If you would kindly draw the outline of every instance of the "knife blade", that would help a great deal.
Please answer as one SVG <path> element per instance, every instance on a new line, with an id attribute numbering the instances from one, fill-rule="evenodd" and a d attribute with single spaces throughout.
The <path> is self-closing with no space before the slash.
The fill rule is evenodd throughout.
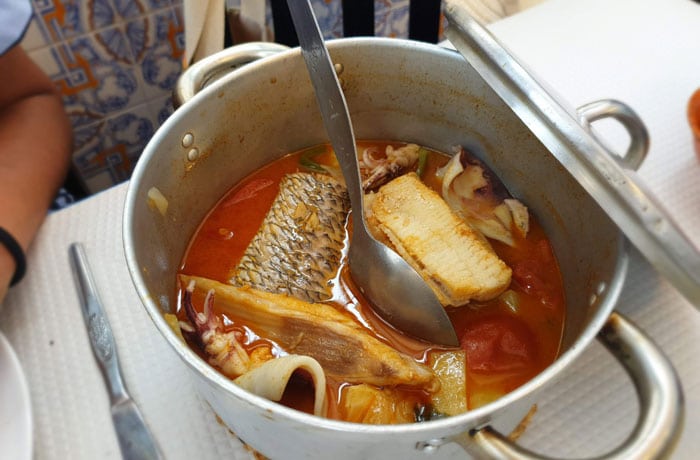
<path id="1" fill-rule="evenodd" d="M 91 272 L 82 243 L 72 243 L 69 248 L 69 256 L 81 304 L 81 309 L 94 355 L 104 379 L 110 398 L 111 414 L 122 457 L 127 460 L 144 460 L 163 459 L 162 454 L 145 421 L 138 407 L 129 395 L 122 376 L 112 330 L 98 294 L 97 287 Z"/>

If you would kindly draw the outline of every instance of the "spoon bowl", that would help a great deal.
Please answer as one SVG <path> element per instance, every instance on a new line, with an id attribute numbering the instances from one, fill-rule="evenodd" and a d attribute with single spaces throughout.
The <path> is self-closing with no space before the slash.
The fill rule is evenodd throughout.
<path id="1" fill-rule="evenodd" d="M 349 251 L 349 267 L 352 278 L 362 292 L 384 319 L 398 329 L 418 338 L 435 343 L 452 346 L 459 345 L 452 323 L 435 295 L 418 273 L 397 253 L 368 234 L 364 224 L 360 226 L 353 223 L 353 237 Z"/>
<path id="2" fill-rule="evenodd" d="M 366 226 L 362 190 L 355 139 L 346 102 L 332 63 L 316 20 L 308 0 L 289 0 L 288 5 L 301 47 L 301 51 L 309 73 L 325 127 L 339 163 L 348 189 L 353 217 L 353 232 L 350 244 L 348 264 L 353 280 L 378 313 L 389 323 L 404 333 L 429 342 L 458 347 L 459 342 L 447 313 L 432 290 L 418 273 L 398 254 L 372 237 Z"/>

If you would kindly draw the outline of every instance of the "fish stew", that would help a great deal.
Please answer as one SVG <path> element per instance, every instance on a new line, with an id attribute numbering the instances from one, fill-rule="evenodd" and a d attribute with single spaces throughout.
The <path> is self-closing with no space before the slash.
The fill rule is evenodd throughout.
<path id="1" fill-rule="evenodd" d="M 435 191 L 470 228 L 480 229 L 478 238 L 507 265 L 509 282 L 487 300 L 472 300 L 465 304 L 445 306 L 461 341 L 459 351 L 417 341 L 394 329 L 376 315 L 350 277 L 343 258 L 351 228 L 350 216 L 343 218 L 337 262 L 329 267 L 336 274 L 323 282 L 328 295 L 314 294 L 300 303 L 302 309 L 323 305 L 349 319 L 347 339 L 337 339 L 344 333 L 335 331 L 332 340 L 326 337 L 318 343 L 340 343 L 339 347 L 386 347 L 415 362 L 421 369 L 408 367 L 406 380 L 377 380 L 364 360 L 357 373 L 328 370 L 330 359 L 352 360 L 356 359 L 312 345 L 310 354 L 329 352 L 332 356 L 314 356 L 325 371 L 317 379 L 309 368 L 295 368 L 275 399 L 290 407 L 330 418 L 365 423 L 395 423 L 418 422 L 455 414 L 485 405 L 528 381 L 553 362 L 559 352 L 565 317 L 563 286 L 557 263 L 545 233 L 527 209 L 507 194 L 505 187 L 475 158 L 461 148 L 454 156 L 403 143 L 358 141 L 364 189 L 370 195 L 380 195 L 383 185 L 400 176 L 415 173 L 431 191 Z M 288 280 L 267 290 L 267 285 L 253 282 L 260 273 L 241 275 L 242 259 L 247 258 L 281 195 L 281 183 L 296 173 L 342 179 L 331 146 L 323 145 L 292 153 L 259 169 L 234 186 L 212 209 L 192 238 L 179 271 L 180 275 L 194 275 L 216 281 L 215 286 L 240 285 L 244 291 L 234 293 L 230 304 L 253 305 L 269 301 L 276 306 L 297 291 L 280 289 Z M 245 315 L 223 306 L 225 287 L 211 289 L 211 295 L 189 286 L 181 276 L 177 316 L 168 320 L 198 354 L 233 380 L 268 360 L 301 353 L 300 338 L 290 339 L 269 326 L 269 321 L 246 321 Z M 253 292 L 269 290 L 282 297 L 246 303 L 245 279 L 252 280 Z M 429 379 L 418 385 L 423 367 L 437 376 L 438 384 Z M 331 316 L 312 330 L 345 321 Z M 287 214 L 293 215 L 308 204 L 303 197 Z M 325 387 L 324 404 L 318 405 L 319 384 Z M 353 342 L 360 331 L 369 336 L 363 344 Z M 406 148 L 413 148 L 411 155 L 395 154 Z"/>

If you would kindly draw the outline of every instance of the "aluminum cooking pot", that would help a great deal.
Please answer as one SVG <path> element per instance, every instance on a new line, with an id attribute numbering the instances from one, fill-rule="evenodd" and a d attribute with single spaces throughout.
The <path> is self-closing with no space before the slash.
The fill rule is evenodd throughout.
<path id="1" fill-rule="evenodd" d="M 330 41 L 328 47 L 339 72 L 358 139 L 386 139 L 418 143 L 446 153 L 459 143 L 481 158 L 535 214 L 549 236 L 562 270 L 567 301 L 566 323 L 560 357 L 530 382 L 487 405 L 455 417 L 421 423 L 398 425 L 363 425 L 324 419 L 296 411 L 244 391 L 215 370 L 179 340 L 161 316 L 176 309 L 176 273 L 191 236 L 212 206 L 237 182 L 256 169 L 287 153 L 327 141 L 300 49 L 282 50 L 279 45 L 251 44 L 226 50 L 187 70 L 178 94 L 187 100 L 155 134 L 142 155 L 129 186 L 124 219 L 124 243 L 129 270 L 144 306 L 162 335 L 189 368 L 203 397 L 234 433 L 269 458 L 379 458 L 524 458 L 536 455 L 521 450 L 499 433 L 509 433 L 537 399 L 538 392 L 554 382 L 559 374 L 596 338 L 606 345 L 632 377 L 642 407 L 636 429 L 611 458 L 657 457 L 668 452 L 676 438 L 682 417 L 682 394 L 677 376 L 662 352 L 636 327 L 613 310 L 623 284 L 628 263 L 624 237 L 598 205 L 467 62 L 456 52 L 432 45 L 394 39 L 356 38 Z M 155 187 L 167 199 L 167 209 L 149 207 L 148 191 Z M 254 60 L 248 64 L 222 76 L 220 70 Z M 634 163 L 640 152 L 630 154 Z"/>

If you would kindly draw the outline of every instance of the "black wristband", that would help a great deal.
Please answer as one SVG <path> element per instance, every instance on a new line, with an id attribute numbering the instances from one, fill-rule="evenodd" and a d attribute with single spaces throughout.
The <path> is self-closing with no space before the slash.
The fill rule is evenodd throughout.
<path id="1" fill-rule="evenodd" d="M 0 243 L 4 245 L 7 250 L 12 256 L 15 262 L 15 271 L 10 283 L 10 287 L 16 285 L 23 277 L 26 270 L 26 261 L 24 253 L 21 247 L 14 238 L 14 237 L 1 227 L 0 228 Z"/>

